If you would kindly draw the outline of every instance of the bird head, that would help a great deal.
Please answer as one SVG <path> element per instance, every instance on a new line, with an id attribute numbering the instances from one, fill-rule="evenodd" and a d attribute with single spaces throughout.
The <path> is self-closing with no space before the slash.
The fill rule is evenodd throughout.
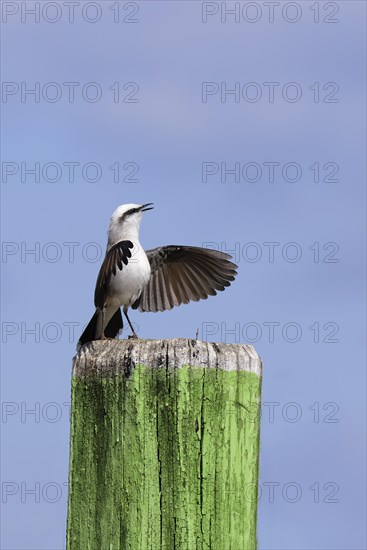
<path id="1" fill-rule="evenodd" d="M 136 204 L 127 204 L 119 206 L 112 215 L 110 219 L 108 235 L 108 243 L 110 246 L 122 240 L 138 240 L 139 228 L 143 213 L 153 208 L 152 203 L 147 203 L 142 205 Z"/>

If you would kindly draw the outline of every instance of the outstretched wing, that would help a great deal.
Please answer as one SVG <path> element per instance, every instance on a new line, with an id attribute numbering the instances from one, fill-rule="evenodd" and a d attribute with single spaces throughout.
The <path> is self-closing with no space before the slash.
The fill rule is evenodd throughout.
<path id="1" fill-rule="evenodd" d="M 132 256 L 131 249 L 135 246 L 132 242 L 128 240 L 124 241 L 121 241 L 111 247 L 107 253 L 100 269 L 97 280 L 95 289 L 94 300 L 95 306 L 103 309 L 105 304 L 108 286 L 111 275 L 116 275 L 117 269 L 122 270 L 124 265 L 128 265 L 128 259 Z"/>
<path id="2" fill-rule="evenodd" d="M 170 245 L 153 249 L 146 251 L 151 267 L 151 277 L 138 299 L 131 307 L 144 312 L 152 312 L 169 310 L 178 305 L 206 298 L 210 295 L 216 295 L 218 291 L 222 291 L 235 279 L 237 266 L 230 261 L 231 256 L 224 253 L 199 247 Z"/>

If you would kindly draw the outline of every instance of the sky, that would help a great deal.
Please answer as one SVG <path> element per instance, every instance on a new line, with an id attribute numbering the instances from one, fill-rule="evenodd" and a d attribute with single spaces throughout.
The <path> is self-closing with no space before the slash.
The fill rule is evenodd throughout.
<path id="1" fill-rule="evenodd" d="M 365 289 L 366 5 L 363 1 L 313 2 L 241 2 L 153 1 L 123 2 L 106 0 L 98 2 L 2 2 L 1 190 L 2 274 L 1 463 L 2 497 L 1 549 L 6 550 L 63 550 L 67 501 L 71 364 L 78 338 L 93 312 L 94 285 L 104 253 L 109 216 L 119 204 L 155 202 L 155 209 L 144 214 L 140 239 L 146 249 L 169 243 L 208 246 L 231 253 L 240 273 L 231 287 L 214 298 L 158 314 L 133 312 L 129 315 L 141 338 L 194 337 L 198 328 L 200 340 L 252 344 L 263 360 L 263 377 L 258 530 L 259 550 L 365 550 Z"/>

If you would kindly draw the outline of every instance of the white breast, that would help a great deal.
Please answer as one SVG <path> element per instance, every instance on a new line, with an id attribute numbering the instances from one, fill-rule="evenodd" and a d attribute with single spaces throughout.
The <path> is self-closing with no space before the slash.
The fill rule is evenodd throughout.
<path id="1" fill-rule="evenodd" d="M 132 251 L 132 256 L 129 260 L 127 265 L 123 265 L 123 270 L 117 270 L 116 275 L 112 275 L 110 280 L 108 305 L 112 305 L 117 307 L 126 306 L 131 306 L 137 299 L 140 295 L 143 289 L 150 279 L 151 271 L 149 261 L 141 244 L 136 242 Z"/>

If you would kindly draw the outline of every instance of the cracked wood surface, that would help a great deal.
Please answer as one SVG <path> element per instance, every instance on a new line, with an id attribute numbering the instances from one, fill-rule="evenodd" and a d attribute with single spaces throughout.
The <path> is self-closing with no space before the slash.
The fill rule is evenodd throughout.
<path id="1" fill-rule="evenodd" d="M 238 344 L 216 344 L 186 339 L 160 340 L 137 340 L 96 341 L 83 347 L 74 359 L 72 382 L 72 409 L 67 542 L 67 550 L 160 550 L 248 550 L 256 548 L 256 526 L 261 378 L 261 361 L 252 347 Z"/>

